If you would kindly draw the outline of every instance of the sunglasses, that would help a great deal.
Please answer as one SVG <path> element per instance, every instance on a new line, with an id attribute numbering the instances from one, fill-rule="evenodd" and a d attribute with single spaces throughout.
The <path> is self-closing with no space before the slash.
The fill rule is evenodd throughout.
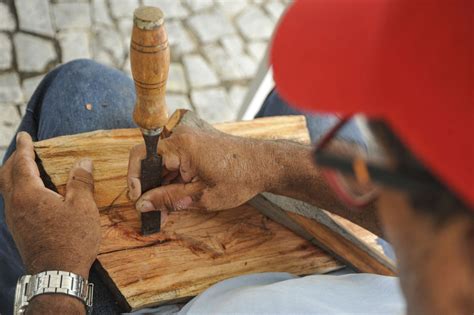
<path id="1" fill-rule="evenodd" d="M 313 158 L 330 187 L 347 207 L 356 210 L 361 210 L 378 198 L 381 186 L 389 186 L 407 192 L 413 201 L 419 205 L 420 201 L 425 207 L 432 207 L 441 205 L 446 206 L 446 200 L 459 204 L 459 199 L 418 161 L 395 135 L 384 121 L 372 119 L 368 120 L 364 117 L 351 115 L 343 118 L 318 142 L 314 151 Z M 365 146 L 344 139 L 342 135 L 344 129 L 351 121 L 357 124 L 364 135 Z"/>

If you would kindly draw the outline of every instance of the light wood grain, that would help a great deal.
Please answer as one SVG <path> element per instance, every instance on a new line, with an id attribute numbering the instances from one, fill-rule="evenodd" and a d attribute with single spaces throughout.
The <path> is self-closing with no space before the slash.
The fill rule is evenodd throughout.
<path id="1" fill-rule="evenodd" d="M 129 149 L 142 141 L 140 131 L 133 129 L 99 131 L 51 139 L 35 143 L 35 147 L 45 169 L 60 192 L 63 193 L 68 172 L 75 160 L 82 157 L 89 157 L 94 161 L 95 195 L 100 211 L 102 239 L 98 261 L 103 272 L 113 286 L 121 303 L 130 311 L 149 306 L 162 304 L 191 297 L 220 280 L 242 274 L 269 271 L 284 271 L 299 275 L 326 272 L 340 268 L 341 264 L 318 248 L 282 226 L 270 220 L 248 205 L 233 209 L 215 213 L 176 212 L 171 214 L 163 232 L 144 237 L 140 235 L 140 222 L 133 206 L 127 199 L 126 177 Z M 241 135 L 264 139 L 274 139 L 278 138 L 303 142 L 309 141 L 304 117 L 292 116 L 260 119 L 252 122 L 244 122 L 216 125 L 216 129 L 236 135 Z"/>
<path id="2" fill-rule="evenodd" d="M 143 140 L 138 129 L 121 130 L 99 131 L 51 139 L 35 143 L 35 148 L 47 173 L 60 192 L 64 193 L 68 173 L 75 160 L 82 157 L 89 157 L 94 161 L 95 197 L 99 208 L 102 231 L 102 241 L 98 258 L 100 265 L 124 300 L 120 301 L 130 310 L 166 303 L 191 297 L 220 280 L 242 274 L 269 271 L 285 271 L 300 275 L 326 272 L 343 266 L 324 252 L 280 225 L 268 219 L 253 208 L 247 205 L 234 209 L 213 213 L 177 212 L 170 214 L 169 221 L 163 232 L 144 237 L 140 235 L 140 222 L 132 204 L 127 199 L 126 177 L 129 149 Z M 283 138 L 296 141 L 306 141 L 308 137 L 304 117 L 292 116 L 288 117 L 267 118 L 249 122 L 216 125 L 216 129 L 236 135 L 251 136 L 255 138 Z"/>

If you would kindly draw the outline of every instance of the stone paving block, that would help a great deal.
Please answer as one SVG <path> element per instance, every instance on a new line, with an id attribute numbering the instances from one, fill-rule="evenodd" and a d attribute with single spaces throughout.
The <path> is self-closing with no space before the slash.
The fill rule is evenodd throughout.
<path id="1" fill-rule="evenodd" d="M 170 48 L 170 52 L 172 60 L 178 60 L 182 55 L 193 51 L 196 49 L 196 45 L 188 33 L 184 28 L 180 21 L 166 21 L 165 24 L 168 33 L 168 37 Z"/>
<path id="2" fill-rule="evenodd" d="M 138 0 L 109 0 L 110 7 L 112 16 L 116 18 L 123 17 L 133 17 L 133 13 L 135 9 L 139 7 L 139 3 Z"/>
<path id="3" fill-rule="evenodd" d="M 126 18 L 120 18 L 118 21 L 118 28 L 121 34 L 126 37 L 131 37 L 131 34 L 133 26 L 133 19 L 128 17 Z"/>
<path id="4" fill-rule="evenodd" d="M 189 99 L 186 95 L 178 94 L 166 94 L 166 101 L 167 105 L 168 113 L 170 116 L 178 109 L 184 109 L 193 110 L 191 103 Z"/>
<path id="5" fill-rule="evenodd" d="M 166 19 L 172 19 L 179 18 L 179 19 L 183 18 L 188 17 L 189 13 L 188 9 L 182 5 L 181 1 L 173 0 L 143 0 L 144 5 L 151 6 L 155 6 L 160 8 L 164 13 Z"/>
<path id="6" fill-rule="evenodd" d="M 233 26 L 228 19 L 223 16 L 219 12 L 215 11 L 211 13 L 204 13 L 195 15 L 188 19 L 188 24 L 192 30 L 197 36 L 202 43 L 210 43 L 216 41 L 226 35 L 233 34 L 236 32 Z"/>
<path id="7" fill-rule="evenodd" d="M 56 36 L 59 41 L 61 49 L 62 61 L 64 63 L 75 59 L 84 58 L 89 58 L 91 57 L 89 40 L 89 36 L 88 32 L 82 31 L 62 31 Z"/>
<path id="8" fill-rule="evenodd" d="M 8 73 L 0 74 L 0 104 L 5 103 L 3 104 L 10 103 L 19 103 L 23 101 L 23 95 L 20 87 L 20 83 L 18 74 L 13 72 Z"/>
<path id="9" fill-rule="evenodd" d="M 5 3 L 0 2 L 0 31 L 11 31 L 15 30 L 16 24 L 15 19 L 9 8 L 7 4 Z"/>
<path id="10" fill-rule="evenodd" d="M 252 57 L 259 63 L 262 59 L 266 51 L 268 43 L 264 42 L 252 42 L 248 44 L 247 49 Z"/>
<path id="11" fill-rule="evenodd" d="M 188 92 L 188 88 L 185 75 L 184 70 L 181 64 L 179 63 L 171 63 L 169 70 L 169 74 L 167 84 L 167 91 L 171 92 L 182 93 L 186 93 Z"/>
<path id="12" fill-rule="evenodd" d="M 90 28 L 91 24 L 91 18 L 90 5 L 87 3 L 60 3 L 54 5 L 53 9 L 55 24 L 56 28 L 60 30 L 76 28 Z"/>
<path id="13" fill-rule="evenodd" d="M 210 61 L 223 81 L 229 81 L 246 79 L 251 78 L 255 74 L 256 68 L 256 62 L 250 57 L 243 53 L 230 55 L 221 47 L 215 44 L 210 44 L 203 47 L 203 51 L 207 58 Z"/>
<path id="14" fill-rule="evenodd" d="M 248 87 L 239 85 L 235 85 L 233 86 L 232 86 L 229 92 L 229 95 L 231 102 L 233 110 L 238 114 L 243 102 L 248 90 Z"/>
<path id="15" fill-rule="evenodd" d="M 196 111 L 200 117 L 210 123 L 215 123 L 219 122 L 232 121 L 236 120 L 237 113 L 232 108 L 228 95 L 223 87 L 215 88 L 203 90 L 195 90 L 191 92 L 191 99 Z"/>
<path id="16" fill-rule="evenodd" d="M 118 67 L 115 63 L 114 59 L 112 58 L 110 54 L 101 48 L 98 49 L 100 50 L 94 51 L 93 49 L 93 59 L 98 62 L 104 65 L 110 66 L 111 67 L 116 68 Z"/>
<path id="17" fill-rule="evenodd" d="M 267 3 L 264 6 L 266 10 L 275 21 L 278 21 L 285 9 L 285 5 L 284 5 L 280 2 L 276 0 L 272 0 Z"/>
<path id="18" fill-rule="evenodd" d="M 126 74 L 131 78 L 132 78 L 131 66 L 130 57 L 131 56 L 128 56 L 123 65 L 122 70 Z"/>
<path id="19" fill-rule="evenodd" d="M 125 56 L 125 49 L 129 49 L 124 47 L 123 41 L 119 33 L 115 28 L 104 26 L 98 26 L 94 28 L 94 36 L 92 37 L 92 41 L 91 46 L 94 59 L 99 58 L 100 62 L 109 65 L 115 65 L 115 67 L 120 67 L 123 63 Z"/>
<path id="20" fill-rule="evenodd" d="M 240 36 L 236 35 L 227 35 L 221 39 L 221 42 L 224 49 L 229 55 L 238 55 L 242 54 L 244 45 L 242 40 Z"/>
<path id="21" fill-rule="evenodd" d="M 248 4 L 248 0 L 215 0 L 218 5 L 219 9 L 227 15 L 231 17 L 232 17 L 236 15 L 242 11 Z"/>
<path id="22" fill-rule="evenodd" d="M 248 6 L 236 20 L 239 29 L 246 39 L 251 40 L 257 40 L 268 39 L 271 37 L 274 27 L 274 22 L 259 8 L 255 6 Z"/>
<path id="23" fill-rule="evenodd" d="M 113 22 L 110 16 L 107 5 L 106 0 L 92 0 L 92 19 L 94 23 L 98 24 L 113 25 Z"/>
<path id="24" fill-rule="evenodd" d="M 0 33 L 0 70 L 5 70 L 10 68 L 12 64 L 12 44 L 10 39 L 7 34 L 3 33 Z"/>
<path id="25" fill-rule="evenodd" d="M 185 0 L 186 4 L 190 7 L 193 12 L 197 12 L 211 8 L 213 5 L 214 4 L 212 0 Z"/>
<path id="26" fill-rule="evenodd" d="M 233 58 L 226 53 L 224 49 L 216 44 L 210 44 L 203 47 L 203 51 L 206 57 L 211 63 L 216 70 L 220 78 L 224 81 L 241 80 L 243 76 L 236 58 Z"/>
<path id="27" fill-rule="evenodd" d="M 29 100 L 33 94 L 39 84 L 44 77 L 46 75 L 41 75 L 29 78 L 23 80 L 22 85 L 24 97 L 25 101 L 29 101 Z"/>
<path id="28" fill-rule="evenodd" d="M 2 111 L 2 115 L 0 115 L 0 147 L 6 148 L 10 142 L 13 138 L 18 127 L 20 123 L 20 118 L 17 107 L 14 105 L 1 105 L 0 108 Z"/>
<path id="29" fill-rule="evenodd" d="M 56 52 L 52 42 L 32 35 L 21 33 L 16 33 L 13 40 L 14 42 L 16 54 L 16 60 L 20 71 L 27 72 L 41 72 L 45 70 L 46 66 L 57 58 Z"/>
<path id="30" fill-rule="evenodd" d="M 196 55 L 190 55 L 184 56 L 183 61 L 190 84 L 192 88 L 198 88 L 216 85 L 220 83 L 217 76 L 204 59 L 200 55 L 194 54 Z"/>
<path id="31" fill-rule="evenodd" d="M 37 0 L 33 1 L 29 0 L 15 0 L 15 5 L 19 21 L 19 25 L 21 30 L 27 31 L 38 34 L 49 36 L 54 36 L 54 31 L 50 16 L 50 9 L 48 0 Z"/>
<path id="32" fill-rule="evenodd" d="M 129 18 L 123 18 L 119 19 L 118 24 L 118 28 L 120 32 L 122 39 L 123 43 L 123 47 L 128 48 L 130 45 L 131 37 L 133 26 L 133 19 L 128 17 Z"/>

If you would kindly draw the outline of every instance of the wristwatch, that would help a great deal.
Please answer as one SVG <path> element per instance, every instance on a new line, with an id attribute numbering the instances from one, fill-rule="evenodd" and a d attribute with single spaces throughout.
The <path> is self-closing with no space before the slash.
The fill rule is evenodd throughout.
<path id="1" fill-rule="evenodd" d="M 62 294 L 72 296 L 84 302 L 85 303 L 86 311 L 89 315 L 91 313 L 93 301 L 93 291 L 94 285 L 79 275 L 69 272 L 54 270 L 51 271 L 46 271 L 33 275 L 25 275 L 20 278 L 17 283 L 15 296 L 14 309 L 14 314 L 24 314 L 30 301 L 35 297 L 42 294 Z"/>

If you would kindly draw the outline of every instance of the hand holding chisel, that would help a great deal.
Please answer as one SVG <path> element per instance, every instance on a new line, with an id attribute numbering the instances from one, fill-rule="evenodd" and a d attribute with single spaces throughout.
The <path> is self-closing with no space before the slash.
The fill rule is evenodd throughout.
<path id="1" fill-rule="evenodd" d="M 142 193 L 159 186 L 161 182 L 162 159 L 157 153 L 158 141 L 163 127 L 168 119 L 165 97 L 166 83 L 168 76 L 170 58 L 167 35 L 164 25 L 164 16 L 160 9 L 152 7 L 140 7 L 134 11 L 134 23 L 131 40 L 130 51 L 131 68 L 136 90 L 136 101 L 133 116 L 135 122 L 141 129 L 146 144 L 146 157 L 141 163 L 141 181 Z M 146 235 L 160 231 L 161 211 L 152 211 L 141 214 L 142 234 Z"/>

